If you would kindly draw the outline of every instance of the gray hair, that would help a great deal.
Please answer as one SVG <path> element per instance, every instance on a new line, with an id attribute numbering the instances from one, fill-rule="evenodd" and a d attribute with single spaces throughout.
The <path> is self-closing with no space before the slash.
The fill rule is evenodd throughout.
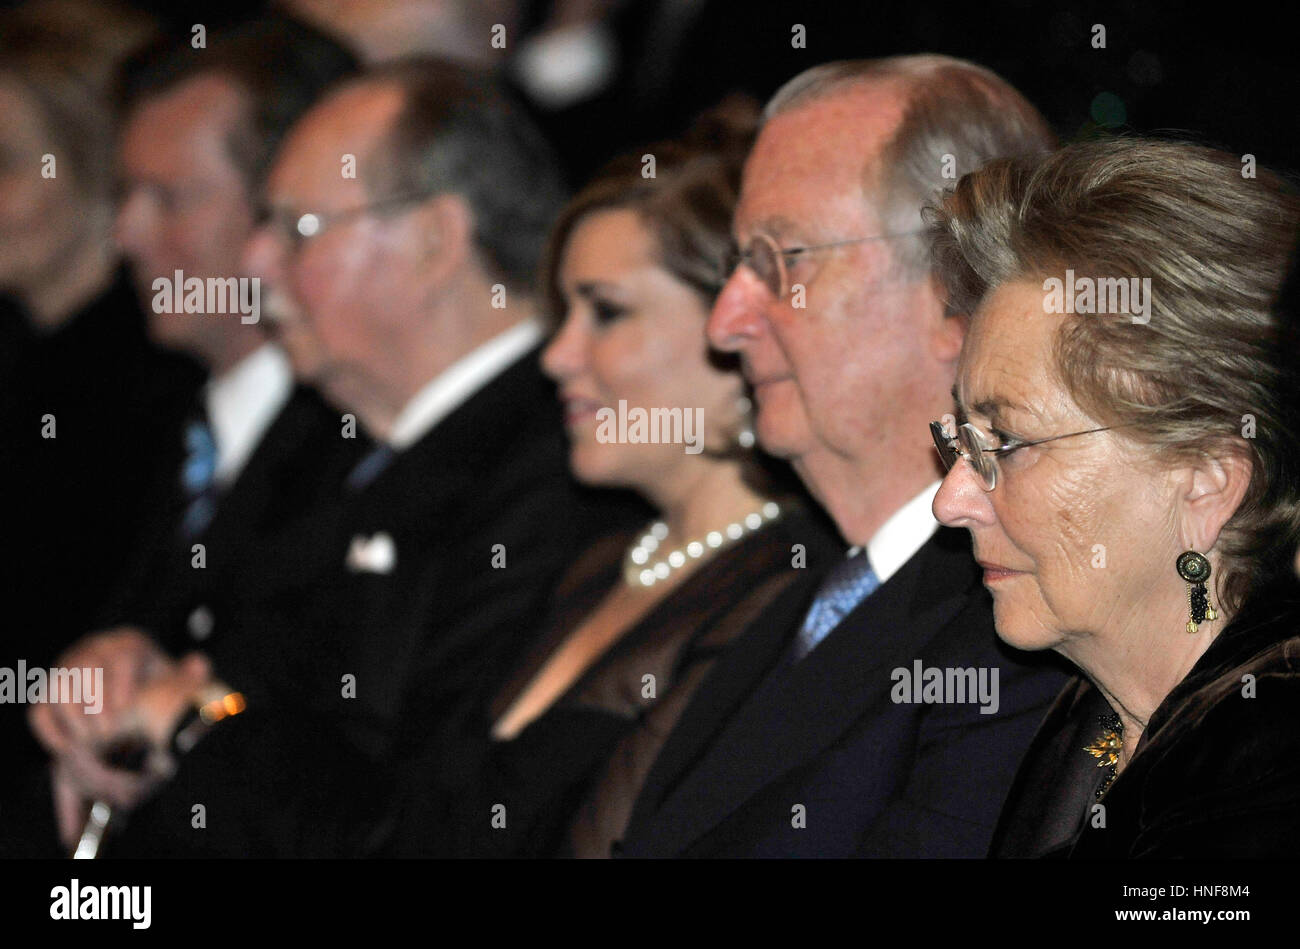
<path id="1" fill-rule="evenodd" d="M 883 83 L 897 85 L 905 96 L 903 117 L 880 156 L 873 156 L 863 176 L 864 193 L 877 195 L 877 215 L 890 233 L 914 232 L 922 228 L 921 209 L 963 175 L 996 158 L 1047 153 L 1056 146 L 1056 139 L 1045 120 L 1017 90 L 990 70 L 968 61 L 937 54 L 922 54 L 874 59 L 837 61 L 814 67 L 796 76 L 777 91 L 764 110 L 764 123 L 779 115 L 863 85 Z M 915 276 L 929 271 L 929 254 L 923 236 L 894 243 L 894 261 Z"/>
<path id="2" fill-rule="evenodd" d="M 1300 199 L 1281 179 L 1261 170 L 1254 179 L 1244 179 L 1239 157 L 1183 143 L 1119 139 L 1071 145 L 1040 161 L 999 160 L 964 178 L 931 214 L 934 265 L 954 307 L 969 313 L 997 285 L 1022 280 L 1038 281 L 1069 268 L 1090 276 L 1151 275 L 1147 322 L 1091 314 L 1064 315 L 1056 336 L 1053 369 L 1077 404 L 1101 423 L 1122 428 L 1161 462 L 1244 452 L 1253 468 L 1245 498 L 1221 532 L 1221 594 L 1232 609 L 1289 564 L 1300 538 L 1300 456 L 1293 441 L 1300 426 L 1300 395 L 1293 352 L 1275 304 L 1300 222 Z M 1252 431 L 1243 437 L 1248 416 Z"/>
<path id="3" fill-rule="evenodd" d="M 551 150 L 532 120 L 485 74 L 435 58 L 418 57 L 379 66 L 363 75 L 357 83 L 394 83 L 405 98 L 400 112 L 372 155 L 365 185 L 376 199 L 399 194 L 454 193 L 464 198 L 473 214 L 475 242 L 487 271 L 514 288 L 531 289 L 551 222 L 562 206 L 565 194 Z"/>

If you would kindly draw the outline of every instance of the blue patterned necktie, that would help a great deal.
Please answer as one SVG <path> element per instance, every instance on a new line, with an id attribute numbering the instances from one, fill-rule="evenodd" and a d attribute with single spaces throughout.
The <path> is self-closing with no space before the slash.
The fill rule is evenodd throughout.
<path id="1" fill-rule="evenodd" d="M 880 580 L 871 565 L 865 549 L 859 548 L 833 569 L 820 586 L 793 644 L 793 658 L 797 661 L 805 656 L 833 630 L 847 615 L 880 586 Z"/>
<path id="2" fill-rule="evenodd" d="M 345 482 L 347 488 L 352 491 L 361 491 L 375 480 L 388 466 L 396 455 L 396 451 L 386 443 L 375 447 L 362 458 L 353 468 L 346 477 Z"/>
<path id="3" fill-rule="evenodd" d="M 217 446 L 210 426 L 203 419 L 194 419 L 187 424 L 184 435 L 186 456 L 181 469 L 181 483 L 188 501 L 180 526 L 181 535 L 188 540 L 198 536 L 206 529 L 215 513 L 217 498 L 215 480 L 217 464 Z"/>

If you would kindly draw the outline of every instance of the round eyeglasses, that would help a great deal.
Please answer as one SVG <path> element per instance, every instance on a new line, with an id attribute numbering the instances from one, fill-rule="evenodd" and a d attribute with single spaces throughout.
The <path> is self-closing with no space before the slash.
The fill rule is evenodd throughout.
<path id="1" fill-rule="evenodd" d="M 319 236 L 330 226 L 371 212 L 398 208 L 422 201 L 432 196 L 435 192 L 410 192 L 390 196 L 362 204 L 333 211 L 308 212 L 300 214 L 267 206 L 259 207 L 255 220 L 259 227 L 270 227 L 291 248 L 296 251 L 309 239 Z"/>
<path id="2" fill-rule="evenodd" d="M 998 458 L 1021 449 L 1067 438 L 1109 430 L 1109 426 L 1065 434 L 1026 442 L 1013 440 L 995 447 L 989 447 L 989 440 L 980 430 L 970 423 L 965 423 L 958 427 L 956 436 L 949 435 L 941 422 L 931 421 L 930 426 L 931 433 L 946 471 L 950 471 L 959 457 L 965 458 L 980 479 L 985 492 L 994 491 L 998 480 Z"/>
<path id="3" fill-rule="evenodd" d="M 801 257 L 809 253 L 824 251 L 876 240 L 882 240 L 915 235 L 923 232 L 916 230 L 890 234 L 885 234 L 842 240 L 822 244 L 782 248 L 775 239 L 766 233 L 757 233 L 744 248 L 732 247 L 724 259 L 720 282 L 725 283 L 740 265 L 748 266 L 778 300 L 784 299 L 791 291 L 792 287 L 789 277 L 789 269 Z"/>

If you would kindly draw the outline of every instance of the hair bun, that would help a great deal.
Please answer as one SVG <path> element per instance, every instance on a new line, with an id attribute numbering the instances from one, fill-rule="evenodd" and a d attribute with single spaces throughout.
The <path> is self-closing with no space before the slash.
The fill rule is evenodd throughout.
<path id="1" fill-rule="evenodd" d="M 746 154 L 752 145 L 757 132 L 761 112 L 757 100 L 746 94 L 732 93 L 717 104 L 700 114 L 692 123 L 680 140 L 680 144 L 688 149 L 719 153 L 726 155 Z"/>

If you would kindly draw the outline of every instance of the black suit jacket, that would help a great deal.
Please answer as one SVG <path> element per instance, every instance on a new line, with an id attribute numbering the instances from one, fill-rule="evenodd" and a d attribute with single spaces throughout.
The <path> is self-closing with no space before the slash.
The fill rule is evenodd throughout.
<path id="1" fill-rule="evenodd" d="M 0 437 L 3 453 L 0 484 L 7 544 L 0 560 L 8 585 L 6 604 L 12 631 L 1 648 L 32 663 L 48 663 L 91 624 L 119 582 L 133 552 L 138 548 L 151 503 L 151 477 L 179 432 L 184 412 L 202 383 L 202 373 L 193 362 L 158 349 L 146 339 L 144 316 L 125 271 L 119 271 L 113 284 L 52 333 L 33 333 L 23 312 L 0 305 L 0 344 L 11 348 L 0 367 Z M 55 438 L 43 438 L 46 414 L 55 418 Z"/>
<path id="2" fill-rule="evenodd" d="M 16 301 L 0 297 L 0 522 L 4 530 L 4 549 L 0 553 L 0 573 L 4 578 L 4 633 L 0 637 L 0 667 L 13 668 L 20 659 L 30 667 L 49 665 L 76 637 L 84 634 L 118 581 L 131 551 L 137 549 L 149 499 L 149 478 L 169 438 L 177 437 L 182 414 L 203 379 L 198 367 L 190 361 L 159 350 L 145 338 L 145 318 L 125 271 L 119 271 L 112 285 L 52 332 L 33 331 L 31 317 Z M 6 769 L 0 777 L 0 814 L 11 811 L 6 805 L 19 773 L 46 760 L 27 726 L 25 705 L 0 704 L 0 746 L 6 750 Z M 45 415 L 54 416 L 55 437 L 45 438 Z"/>
<path id="3" fill-rule="evenodd" d="M 253 665 L 262 661 L 256 642 L 240 642 L 239 648 L 253 647 L 255 654 L 243 660 L 231 655 L 230 622 L 275 589 L 281 574 L 277 537 L 287 532 L 296 537 L 299 524 L 319 518 L 340 503 L 342 478 L 369 445 L 365 438 L 344 438 L 340 414 L 327 406 L 314 391 L 296 386 L 257 444 L 236 478 L 218 495 L 214 517 L 203 531 L 191 538 L 181 535 L 181 522 L 189 502 L 178 477 L 185 458 L 179 436 L 158 470 L 152 493 L 152 516 L 141 550 L 120 589 L 100 616 L 99 628 L 126 623 L 145 628 L 175 655 L 197 648 L 207 653 L 219 667 L 234 663 Z M 195 544 L 203 545 L 204 567 L 195 568 Z"/>
<path id="4" fill-rule="evenodd" d="M 787 648 L 811 601 L 817 578 L 810 577 L 736 642 L 695 696 L 652 769 L 633 812 L 620 852 L 627 856 L 756 857 L 838 857 L 854 855 L 913 857 L 983 856 L 1016 765 L 1065 674 L 1059 668 L 1005 647 L 994 635 L 990 603 L 964 531 L 942 528 L 893 576 L 854 611 L 802 661 L 790 663 Z M 998 712 L 982 715 L 978 704 L 905 704 L 892 701 L 895 668 L 911 670 L 918 659 L 924 667 L 998 669 Z"/>
<path id="5" fill-rule="evenodd" d="M 259 656 L 259 667 L 221 670 L 229 684 L 249 695 L 249 711 L 214 730 L 184 760 L 174 782 L 132 820 L 131 854 L 328 855 L 364 853 L 390 832 L 394 814 L 392 787 L 405 762 L 436 738 L 452 711 L 498 680 L 531 631 L 554 581 L 603 521 L 616 524 L 624 506 L 594 503 L 580 493 L 568 475 L 566 446 L 553 389 L 540 373 L 535 350 L 520 359 L 394 459 L 372 482 L 343 499 L 334 511 L 277 537 L 282 572 L 275 590 L 235 621 L 234 639 L 250 643 L 236 654 Z M 190 801 L 221 801 L 223 819 L 200 836 L 190 830 Z M 388 549 L 393 556 L 358 560 L 356 544 Z"/>
<path id="6" fill-rule="evenodd" d="M 501 671 L 498 664 L 522 647 L 555 580 L 580 546 L 596 535 L 601 504 L 579 490 L 570 477 L 559 408 L 552 385 L 541 375 L 535 350 L 522 357 L 394 459 L 370 484 L 344 500 L 339 516 L 297 544 L 314 544 L 326 565 L 288 590 L 274 613 L 255 617 L 251 629 L 293 628 L 310 648 L 295 700 L 342 725 L 356 749 L 376 761 L 385 760 L 402 740 L 419 744 L 440 715 Z M 391 547 L 392 567 L 364 568 L 354 557 L 357 544 Z M 355 682 L 355 699 L 343 693 L 346 684 Z"/>
<path id="7" fill-rule="evenodd" d="M 295 536 L 298 524 L 336 510 L 341 478 L 363 448 L 356 439 L 343 439 L 340 417 L 308 389 L 296 388 L 263 434 L 239 474 L 218 496 L 214 517 L 205 530 L 190 539 L 180 533 L 180 524 L 188 502 L 179 477 L 184 454 L 180 431 L 167 431 L 153 478 L 141 479 L 151 484 L 149 514 L 140 545 L 120 587 L 99 614 L 94 630 L 122 624 L 141 627 L 173 655 L 200 649 L 212 659 L 218 675 L 248 691 L 250 699 L 263 704 L 290 673 L 273 660 L 284 651 L 275 636 L 293 636 L 292 630 L 280 630 L 259 638 L 237 635 L 233 620 L 275 592 L 280 582 L 283 534 Z M 32 763 L 36 772 L 26 776 L 15 803 L 30 819 L 4 821 L 3 834 L 25 838 L 35 854 L 53 845 L 53 827 L 48 820 L 49 794 L 43 753 Z M 205 567 L 195 568 L 193 544 L 204 546 Z"/>

